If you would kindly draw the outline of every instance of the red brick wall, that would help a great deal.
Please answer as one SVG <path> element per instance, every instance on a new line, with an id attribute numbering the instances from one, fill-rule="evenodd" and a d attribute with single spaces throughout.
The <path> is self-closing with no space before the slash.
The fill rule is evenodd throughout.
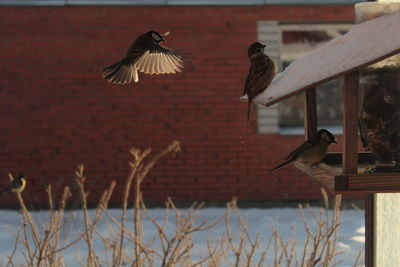
<path id="1" fill-rule="evenodd" d="M 178 7 L 1 7 L 0 46 L 0 178 L 1 187 L 8 182 L 7 173 L 24 173 L 29 179 L 25 195 L 35 202 L 42 201 L 43 193 L 42 186 L 46 184 L 70 184 L 77 164 L 85 163 L 92 202 L 112 179 L 116 179 L 119 185 L 113 201 L 118 201 L 128 169 L 129 147 L 152 148 L 157 152 L 175 139 L 181 142 L 183 151 L 178 157 L 163 159 L 150 173 L 143 184 L 145 201 L 161 201 L 170 196 L 177 201 L 210 200 L 229 200 L 233 195 L 242 200 L 311 199 L 320 198 L 319 185 L 289 166 L 271 175 L 266 175 L 265 170 L 280 161 L 303 137 L 257 134 L 253 120 L 251 129 L 246 129 L 245 115 L 246 105 L 238 101 L 249 65 L 246 53 L 248 45 L 256 39 L 256 20 L 274 20 L 300 22 L 336 21 L 341 22 L 353 21 L 353 6 L 307 6 L 269 5 L 268 6 Z M 182 74 L 158 76 L 141 75 L 139 84 L 117 86 L 106 83 L 100 76 L 101 68 L 118 60 L 124 55 L 134 37 L 150 29 L 162 32 L 172 31 L 165 45 L 189 52 L 193 58 Z M 0 201 L 4 203 L 13 202 L 14 196 L 9 195 Z"/>

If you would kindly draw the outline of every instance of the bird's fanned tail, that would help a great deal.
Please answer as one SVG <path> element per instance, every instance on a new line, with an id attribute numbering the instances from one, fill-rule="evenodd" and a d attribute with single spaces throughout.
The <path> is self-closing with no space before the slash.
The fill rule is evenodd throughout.
<path id="1" fill-rule="evenodd" d="M 129 83 L 133 81 L 138 83 L 138 75 L 136 70 L 134 66 L 130 64 L 124 64 L 124 60 L 122 60 L 104 68 L 103 69 L 102 73 L 102 77 L 109 82 L 115 83 L 118 84 L 125 84 Z"/>

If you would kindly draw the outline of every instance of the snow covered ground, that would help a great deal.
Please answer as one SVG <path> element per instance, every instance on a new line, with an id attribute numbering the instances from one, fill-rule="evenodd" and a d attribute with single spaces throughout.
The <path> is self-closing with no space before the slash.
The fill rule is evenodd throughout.
<path id="1" fill-rule="evenodd" d="M 250 235 L 255 236 L 258 232 L 266 239 L 270 237 L 272 232 L 272 222 L 279 218 L 279 228 L 281 236 L 288 239 L 292 237 L 292 224 L 296 225 L 296 231 L 297 245 L 300 252 L 302 250 L 305 233 L 298 208 L 271 208 L 267 209 L 253 208 L 248 209 L 239 209 L 240 213 L 245 219 L 249 227 Z M 352 266 L 359 252 L 364 249 L 364 216 L 363 212 L 353 209 L 344 210 L 342 214 L 339 238 L 339 250 L 346 251 L 340 258 L 344 261 L 338 266 Z M 8 211 L 0 210 L 0 266 L 4 266 L 7 261 L 6 255 L 10 254 L 14 245 L 14 239 L 8 230 L 16 232 L 17 227 L 21 227 L 21 218 L 17 211 Z M 206 250 L 206 238 L 216 238 L 225 232 L 225 225 L 222 223 L 215 228 L 206 232 L 197 233 L 194 238 L 194 252 L 199 253 Z M 71 220 L 67 223 L 70 229 L 66 229 L 63 233 L 63 238 L 70 238 L 83 229 L 83 223 L 82 214 L 78 211 L 67 211 L 65 218 Z M 205 221 L 210 223 L 217 218 L 225 213 L 225 208 L 205 208 L 200 211 L 200 221 Z M 81 241 L 78 248 L 70 248 L 64 253 L 66 262 L 68 266 L 78 266 L 76 262 L 77 250 L 83 257 L 85 254 L 85 244 Z M 144 225 L 143 227 L 146 240 L 150 238 L 156 233 L 155 227 L 143 216 Z M 97 225 L 100 232 L 107 233 L 109 228 L 109 221 L 105 215 Z M 161 222 L 163 218 L 165 210 L 160 208 L 149 209 L 151 215 L 156 219 Z M 49 214 L 45 211 L 33 212 L 34 217 L 43 222 Z M 171 214 L 167 230 L 173 232 L 175 229 L 174 223 L 175 217 Z M 118 219 L 121 211 L 117 209 L 109 209 L 110 213 Z M 100 252 L 104 250 L 102 242 L 95 242 L 96 251 Z M 129 210 L 128 221 L 132 221 L 132 210 Z M 312 221 L 311 214 L 306 212 L 307 220 Z M 18 254 L 15 262 L 20 262 L 22 256 Z M 127 226 L 132 228 L 132 222 Z M 90 212 L 93 217 L 93 211 Z M 235 230 L 235 223 L 233 227 Z"/>

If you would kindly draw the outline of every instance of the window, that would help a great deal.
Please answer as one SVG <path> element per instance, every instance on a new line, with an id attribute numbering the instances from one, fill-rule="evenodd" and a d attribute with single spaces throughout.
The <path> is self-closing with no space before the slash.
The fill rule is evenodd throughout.
<path id="1" fill-rule="evenodd" d="M 291 24 L 281 25 L 276 22 L 270 21 L 263 21 L 258 23 L 258 37 L 259 41 L 267 44 L 267 52 L 276 62 L 281 70 L 288 66 L 295 59 L 323 45 L 332 39 L 344 34 L 348 31 L 351 26 L 350 24 Z M 304 94 L 300 94 L 268 108 L 262 107 L 258 107 L 258 129 L 259 133 L 271 133 L 278 132 L 282 134 L 303 134 L 304 130 L 303 125 L 303 102 Z M 328 129 L 335 133 L 341 133 L 342 107 L 342 96 L 343 78 L 332 80 L 317 87 L 317 99 L 318 125 Z"/>

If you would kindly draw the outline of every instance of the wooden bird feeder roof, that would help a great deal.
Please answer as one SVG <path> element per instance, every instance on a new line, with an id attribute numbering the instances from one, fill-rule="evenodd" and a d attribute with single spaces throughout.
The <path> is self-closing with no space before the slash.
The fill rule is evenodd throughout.
<path id="1" fill-rule="evenodd" d="M 270 86 L 254 99 L 255 103 L 267 106 L 277 103 L 302 92 L 306 91 L 305 116 L 305 127 L 306 139 L 317 132 L 316 99 L 315 86 L 344 75 L 343 112 L 343 153 L 329 153 L 322 163 L 314 167 L 306 166 L 296 162 L 294 166 L 321 183 L 325 187 L 331 191 L 338 193 L 355 192 L 366 192 L 370 193 L 385 192 L 400 192 L 400 173 L 365 173 L 366 167 L 374 163 L 375 157 L 372 153 L 358 152 L 359 80 L 359 70 L 365 67 L 394 55 L 400 53 L 400 11 L 392 14 L 379 17 L 359 24 L 352 27 L 349 32 L 342 36 L 334 39 L 317 49 L 292 62 L 283 72 L 277 74 Z M 241 100 L 246 101 L 247 97 L 243 96 Z"/>
<path id="2" fill-rule="evenodd" d="M 383 16 L 355 25 L 344 35 L 334 39 L 322 46 L 293 61 L 285 70 L 275 76 L 270 86 L 255 98 L 253 101 L 258 104 L 268 106 L 284 100 L 290 97 L 328 81 L 358 70 L 396 54 L 400 53 L 400 11 L 392 14 Z M 247 101 L 247 96 L 242 96 L 241 101 Z"/>

